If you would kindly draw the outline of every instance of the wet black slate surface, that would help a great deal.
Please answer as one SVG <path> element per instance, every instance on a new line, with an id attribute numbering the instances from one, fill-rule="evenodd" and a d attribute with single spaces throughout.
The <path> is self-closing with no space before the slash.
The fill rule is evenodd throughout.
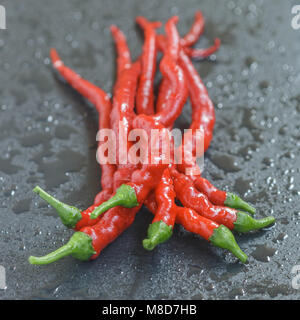
<path id="1" fill-rule="evenodd" d="M 300 70 L 299 47 L 300 31 L 293 30 L 290 26 L 292 1 L 239 1 L 235 0 L 217 1 L 110 1 L 87 0 L 83 1 L 7 1 L 1 2 L 7 9 L 7 30 L 0 30 L 0 137 L 0 264 L 6 268 L 7 288 L 0 291 L 0 299 L 198 299 L 298 299 L 300 291 L 292 288 L 292 266 L 300 264 L 299 247 L 300 192 L 299 153 Z M 134 17 L 141 14 L 150 19 L 166 20 L 172 13 L 180 16 L 179 30 L 182 34 L 188 30 L 196 9 L 202 9 L 207 21 L 205 33 L 198 44 L 206 47 L 217 35 L 223 42 L 215 61 L 200 62 L 196 65 L 207 86 L 216 107 L 216 124 L 214 138 L 205 160 L 205 175 L 221 188 L 234 191 L 253 203 L 258 211 L 257 218 L 272 214 L 277 217 L 277 225 L 258 233 L 236 236 L 240 245 L 250 257 L 248 265 L 239 264 L 231 255 L 176 227 L 173 238 L 152 252 L 145 252 L 141 244 L 152 216 L 146 209 L 140 212 L 131 228 L 106 249 L 95 262 L 81 263 L 69 257 L 48 266 L 38 267 L 29 265 L 27 259 L 30 254 L 42 255 L 65 243 L 73 232 L 63 227 L 51 208 L 30 191 L 37 183 L 66 202 L 85 208 L 90 205 L 99 188 L 100 174 L 95 158 L 96 146 L 97 116 L 93 109 L 74 92 L 55 78 L 50 67 L 48 55 L 50 46 L 56 47 L 66 63 L 88 79 L 111 93 L 114 80 L 115 64 L 114 48 L 109 32 L 109 26 L 114 23 L 121 27 L 128 37 L 130 47 L 135 57 L 141 52 L 142 35 L 134 23 Z M 190 112 L 187 106 L 179 122 L 180 127 L 188 126 Z"/>

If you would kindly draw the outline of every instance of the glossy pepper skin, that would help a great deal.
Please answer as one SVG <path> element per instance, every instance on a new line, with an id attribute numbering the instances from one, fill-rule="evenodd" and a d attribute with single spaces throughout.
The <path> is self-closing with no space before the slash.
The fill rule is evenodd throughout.
<path id="1" fill-rule="evenodd" d="M 196 141 L 192 138 L 195 136 L 194 131 L 197 129 L 202 131 L 204 133 L 198 138 L 201 139 L 198 143 L 204 145 L 204 152 L 206 151 L 212 138 L 213 131 L 215 120 L 214 106 L 201 79 L 188 56 L 187 56 L 182 49 L 178 52 L 179 63 L 186 77 L 192 108 L 192 121 L 190 127 L 191 130 L 193 130 L 193 134 L 185 134 L 183 140 L 186 146 L 190 145 L 191 146 L 185 150 L 190 150 L 191 155 L 183 154 L 183 144 L 180 145 L 176 151 L 177 157 L 183 159 L 183 163 L 178 166 L 180 171 L 186 171 L 190 169 L 188 173 L 190 176 L 194 171 L 195 168 L 197 173 L 198 169 L 193 159 L 190 163 L 185 159 L 192 159 L 196 154 Z M 160 49 L 165 47 L 165 40 L 162 36 L 157 38 Z M 167 82 L 163 82 L 162 86 L 167 86 Z M 166 107 L 161 102 L 160 108 Z M 165 91 L 161 91 L 162 96 Z M 167 96 L 170 94 L 166 91 Z M 168 90 L 163 87 L 162 88 L 164 90 Z"/>
<path id="2" fill-rule="evenodd" d="M 149 115 L 154 114 L 154 98 L 153 87 L 154 79 L 156 68 L 157 46 L 156 41 L 156 34 L 155 29 L 161 26 L 161 22 L 150 22 L 143 17 L 137 17 L 136 22 L 143 28 L 145 36 L 145 42 L 144 40 L 143 51 L 141 57 L 141 74 L 139 80 L 138 88 L 136 98 L 136 108 L 138 114 L 144 114 Z"/>
<path id="3" fill-rule="evenodd" d="M 188 56 L 181 50 L 179 58 L 179 62 L 186 75 L 187 79 L 189 93 L 192 109 L 192 121 L 189 129 L 195 130 L 197 129 L 202 131 L 203 135 L 202 137 L 203 141 L 203 151 L 205 152 L 208 148 L 212 139 L 214 125 L 215 123 L 215 117 L 214 106 L 202 81 L 196 70 L 192 64 Z M 189 143 L 193 144 L 191 148 L 193 156 L 195 156 L 196 148 L 192 138 L 189 138 L 188 144 Z M 186 171 L 189 165 L 184 162 L 178 166 L 180 171 Z M 181 152 L 181 147 L 178 148 L 177 152 Z M 202 155 L 196 155 L 200 157 Z"/>
<path id="4" fill-rule="evenodd" d="M 137 83 L 141 68 L 140 62 L 139 60 L 133 63 L 129 69 L 122 73 L 118 82 L 118 86 L 115 90 L 115 93 L 113 101 L 113 106 L 111 114 L 111 127 L 116 134 L 116 138 L 117 144 L 116 153 L 118 168 L 115 173 L 113 181 L 114 183 L 113 189 L 116 190 L 120 185 L 129 181 L 131 174 L 135 167 L 133 164 L 127 162 L 128 151 L 132 143 L 128 139 L 128 135 L 132 127 L 132 122 L 135 116 L 134 110 L 135 94 L 137 87 Z M 122 136 L 124 140 L 120 142 L 119 138 L 120 128 L 122 129 Z M 127 142 L 127 147 L 120 148 L 121 144 L 123 145 Z M 125 160 L 120 163 L 120 158 Z"/>
<path id="5" fill-rule="evenodd" d="M 179 54 L 179 63 L 186 75 L 187 79 L 189 94 L 191 100 L 192 110 L 192 121 L 190 127 L 193 130 L 200 129 L 204 133 L 203 142 L 205 152 L 208 148 L 212 139 L 215 120 L 215 113 L 213 104 L 203 83 L 199 75 L 188 56 L 181 50 Z M 194 178 L 192 172 L 199 172 L 197 164 L 184 162 L 177 167 L 181 171 L 187 173 L 195 180 L 195 184 L 199 190 L 207 196 L 211 202 L 217 205 L 226 205 L 230 207 L 247 211 L 251 213 L 255 213 L 255 209 L 236 195 L 219 190 L 206 180 L 197 175 Z M 192 151 L 191 157 L 195 157 L 196 146 L 196 141 L 186 135 L 184 137 L 186 145 L 191 144 L 191 147 L 187 149 Z M 177 149 L 177 153 L 183 153 L 183 144 Z M 161 47 L 164 45 L 162 37 L 159 37 L 159 43 Z M 181 155 L 182 159 L 188 159 L 188 157 Z"/>
<path id="6" fill-rule="evenodd" d="M 97 110 L 99 114 L 99 129 L 105 129 L 110 128 L 110 122 L 111 104 L 109 96 L 101 89 L 84 79 L 79 75 L 71 69 L 64 65 L 57 52 L 55 49 L 50 49 L 50 56 L 54 67 L 65 80 L 77 91 L 84 97 L 90 101 L 94 105 Z M 113 187 L 113 175 L 116 169 L 114 165 L 110 164 L 101 165 L 101 184 L 104 191 L 101 193 L 111 194 Z M 101 143 L 99 141 L 99 146 Z"/>
<path id="7" fill-rule="evenodd" d="M 228 250 L 234 254 L 241 262 L 245 263 L 248 258 L 246 254 L 241 250 L 237 244 L 233 235 L 229 229 L 223 225 L 220 225 L 211 220 L 201 216 L 193 210 L 189 208 L 183 208 L 179 207 L 177 213 L 177 217 L 176 222 L 181 224 L 186 230 L 192 232 L 201 236 L 206 240 L 210 242 L 215 246 Z"/>
<path id="8" fill-rule="evenodd" d="M 214 53 L 218 49 L 220 45 L 220 40 L 215 38 L 215 45 L 206 49 L 197 49 L 191 48 L 192 45 L 196 43 L 196 42 L 204 31 L 204 27 L 205 21 L 200 10 L 195 13 L 195 19 L 193 24 L 190 30 L 184 37 L 180 39 L 180 44 L 181 48 L 187 55 L 196 59 L 202 59 L 207 57 Z M 161 82 L 157 100 L 156 110 L 159 112 L 164 109 L 167 102 L 171 94 L 171 88 L 167 78 L 164 77 Z M 157 35 L 157 42 L 159 50 L 164 50 L 165 44 L 165 35 Z"/>
<path id="9" fill-rule="evenodd" d="M 125 68 L 128 71 L 124 72 L 120 72 L 118 86 L 116 89 L 114 101 L 114 108 L 117 119 L 124 119 L 126 124 L 130 123 L 133 117 L 132 108 L 133 105 L 132 96 L 136 86 L 136 76 L 140 70 L 139 67 L 140 67 L 139 62 L 129 66 L 129 68 L 127 64 Z M 95 219 L 90 219 L 90 214 L 94 211 L 90 209 L 96 208 L 93 206 L 82 212 L 81 213 L 81 218 L 77 223 L 75 227 L 77 229 L 85 225 L 93 225 L 98 221 Z M 126 182 L 126 178 L 122 177 L 118 179 L 118 175 L 121 171 L 119 168 L 115 174 L 114 181 L 116 186 L 120 185 L 120 180 L 122 183 Z M 117 132 L 116 122 L 117 122 L 112 114 L 111 127 Z M 127 175 L 127 180 L 129 180 L 130 175 L 132 171 L 125 166 L 124 171 L 125 175 Z M 126 108 L 121 109 L 123 105 L 129 106 Z M 98 204 L 101 202 L 95 199 L 95 203 Z M 162 126 L 158 124 L 157 128 L 162 128 Z M 170 46 L 174 45 L 171 39 Z M 129 131 L 129 125 L 125 128 Z M 149 128 L 153 126 L 153 121 Z M 121 40 L 124 40 L 123 36 Z M 172 31 L 174 34 L 174 29 Z"/>
<path id="10" fill-rule="evenodd" d="M 215 120 L 215 113 L 213 104 L 203 83 L 198 73 L 191 62 L 188 56 L 181 50 L 179 58 L 179 62 L 187 77 L 188 86 L 192 109 L 192 121 L 190 127 L 193 130 L 200 129 L 204 134 L 203 138 L 204 152 L 207 150 L 212 139 Z M 247 211 L 251 213 L 255 213 L 255 209 L 247 203 L 237 196 L 231 193 L 219 190 L 206 180 L 197 174 L 198 175 L 193 176 L 193 172 L 199 172 L 198 168 L 196 163 L 188 163 L 184 161 L 182 164 L 178 165 L 178 169 L 182 172 L 188 173 L 189 176 L 193 179 L 198 190 L 204 193 L 213 204 L 220 205 L 225 205 L 230 207 Z M 192 151 L 191 157 L 195 157 L 195 141 L 186 135 L 184 137 L 187 141 L 187 146 L 190 142 L 191 146 L 188 150 Z M 182 153 L 182 145 L 177 149 L 177 153 Z M 181 158 L 186 159 L 187 157 L 183 157 Z"/>
<path id="11" fill-rule="evenodd" d="M 149 147 L 148 159 L 148 163 L 141 166 L 141 169 L 133 170 L 131 177 L 130 182 L 126 184 L 129 189 L 127 187 L 127 190 L 133 189 L 135 193 L 137 201 L 140 206 L 144 203 L 148 195 L 157 185 L 161 178 L 164 171 L 167 167 L 169 163 L 164 163 L 162 160 L 164 156 L 162 149 L 162 145 L 170 143 L 170 136 L 167 134 L 158 137 L 162 144 L 154 143 L 154 146 L 158 146 L 158 158 L 156 163 L 151 163 L 151 154 L 155 152 L 155 148 Z M 164 128 L 162 124 L 156 123 L 154 127 L 151 117 L 144 115 L 144 121 L 141 121 L 142 117 L 138 116 L 135 117 L 132 123 L 132 128 L 144 129 L 148 133 L 155 128 L 160 129 Z M 111 199 L 106 202 L 102 203 L 99 207 L 95 209 L 91 216 L 91 218 L 95 219 L 107 209 L 107 202 L 111 208 L 111 206 L 120 205 L 119 198 L 115 203 L 115 199 Z M 125 187 L 123 184 L 120 188 Z M 125 197 L 121 197 L 121 199 Z M 125 199 L 126 201 L 126 194 Z"/>
<path id="12" fill-rule="evenodd" d="M 189 31 L 180 41 L 180 45 L 183 47 L 189 47 L 195 44 L 201 35 L 203 33 L 205 24 L 205 20 L 203 16 L 201 11 L 196 11 L 195 14 L 194 21 Z"/>
<path id="13" fill-rule="evenodd" d="M 203 59 L 208 57 L 218 50 L 221 44 L 221 42 L 219 38 L 216 38 L 214 41 L 214 45 L 204 49 L 202 48 L 197 49 L 188 47 L 184 47 L 183 50 L 190 58 L 195 59 Z"/>
<path id="14" fill-rule="evenodd" d="M 238 258 L 243 262 L 246 262 L 247 258 L 246 254 L 239 248 L 232 234 L 229 229 L 222 225 L 220 225 L 211 220 L 201 216 L 193 209 L 184 207 L 180 207 L 175 204 L 175 194 L 172 180 L 169 169 L 165 169 L 160 183 L 157 187 L 155 191 L 157 207 L 152 207 L 155 216 L 148 230 L 148 238 L 143 241 L 143 245 L 145 249 L 150 250 L 154 249 L 157 244 L 167 241 L 171 236 L 175 221 L 183 226 L 186 230 L 199 235 L 216 246 L 229 250 Z"/>
<path id="15" fill-rule="evenodd" d="M 56 210 L 62 222 L 66 227 L 71 228 L 75 230 L 80 230 L 84 226 L 88 226 L 93 225 L 97 223 L 99 219 L 98 220 L 94 220 L 90 218 L 91 213 L 99 206 L 99 204 L 95 204 L 86 209 L 87 210 L 82 211 L 75 207 L 64 203 L 58 200 L 49 194 L 38 186 L 37 186 L 32 190 L 36 193 L 50 205 Z M 104 201 L 108 200 L 111 196 L 107 194 L 107 198 L 101 199 Z"/>
<path id="16" fill-rule="evenodd" d="M 206 207 L 205 216 L 221 213 L 217 210 L 210 210 L 208 206 L 214 206 L 208 201 L 196 201 L 206 195 L 198 196 L 200 187 L 206 190 L 210 197 L 220 201 L 223 195 L 223 203 L 230 206 L 240 204 L 236 196 L 229 193 L 225 193 L 216 189 L 213 185 L 208 185 L 203 178 L 190 174 L 182 184 L 180 173 L 173 167 L 168 167 L 163 161 L 162 150 L 159 150 L 161 155 L 158 163 L 154 164 L 128 166 L 119 162 L 113 172 L 113 188 L 104 190 L 96 196 L 94 205 L 82 212 L 74 207 L 61 203 L 38 187 L 34 189 L 48 202 L 56 208 L 64 223 L 68 226 L 78 230 L 66 245 L 47 256 L 39 258 L 30 257 L 29 261 L 34 264 L 46 264 L 57 260 L 69 254 L 81 260 L 87 260 L 96 258 L 104 247 L 130 226 L 142 204 L 146 204 L 155 214 L 152 226 L 149 230 L 148 238 L 144 248 L 151 249 L 157 244 L 166 240 L 170 237 L 175 222 L 180 223 L 188 230 L 196 233 L 216 246 L 228 249 L 244 263 L 248 257 L 240 250 L 232 234 L 228 228 L 201 215 Z M 180 64 L 183 55 L 196 57 L 208 55 L 215 51 L 219 44 L 207 49 L 192 49 L 187 47 L 196 41 L 198 36 L 203 32 L 204 22 L 201 13 L 195 16 L 195 22 L 186 39 L 180 39 L 176 27 L 177 17 L 170 18 L 166 26 L 166 38 L 162 37 L 163 41 L 162 50 L 164 54 L 160 67 L 167 85 L 165 89 L 169 94 L 162 105 L 155 115 L 148 98 L 154 93 L 141 79 L 143 73 L 152 70 L 153 56 L 157 52 L 146 52 L 150 47 L 150 37 L 145 28 L 145 36 L 146 40 L 144 53 L 135 64 L 131 62 L 130 54 L 124 34 L 115 26 L 111 28 L 116 43 L 118 60 L 117 79 L 114 89 L 114 96 L 111 121 L 109 125 L 117 132 L 116 119 L 125 125 L 125 140 L 131 128 L 144 128 L 148 134 L 153 129 L 171 128 L 182 108 L 186 98 L 183 91 L 178 93 L 178 85 L 183 77 L 186 84 L 185 92 L 191 92 L 186 75 L 192 70 L 184 71 L 185 66 Z M 224 210 L 235 212 L 234 230 L 245 232 L 266 226 L 274 222 L 274 217 L 269 217 L 256 221 L 246 214 L 226 207 Z M 137 108 L 138 117 L 133 112 L 136 91 L 138 82 L 145 89 L 149 90 L 142 104 L 142 108 Z M 207 126 L 207 109 L 202 110 L 205 116 L 196 116 L 200 109 L 198 104 L 193 110 L 193 115 L 191 128 L 196 129 L 200 126 Z M 175 204 L 175 195 L 181 200 L 195 209 L 179 207 Z M 184 141 L 189 140 L 194 154 L 193 137 L 184 136 Z M 197 167 L 195 163 L 184 164 L 181 169 Z M 73 83 L 84 83 L 80 78 L 70 77 Z M 189 193 L 197 196 L 193 201 L 186 197 Z M 153 83 L 153 75 L 149 72 L 147 80 Z M 151 34 L 151 44 L 159 38 Z M 141 109 L 146 109 L 146 104 L 150 105 L 149 114 Z M 174 185 L 180 185 L 179 190 L 174 190 Z M 184 195 L 179 195 L 182 190 L 186 191 Z M 219 219 L 218 214 L 213 217 Z M 165 135 L 162 139 L 167 139 Z"/>
<path id="17" fill-rule="evenodd" d="M 110 30 L 115 42 L 117 54 L 117 84 L 119 79 L 122 72 L 127 69 L 131 66 L 131 57 L 126 38 L 124 34 L 117 26 L 113 25 L 111 25 Z"/>
<path id="18" fill-rule="evenodd" d="M 176 217 L 176 212 L 175 197 L 176 195 L 174 190 L 173 181 L 171 177 L 169 169 L 167 167 L 164 171 L 160 181 L 155 190 L 155 194 L 156 202 L 158 206 L 153 220 L 148 229 L 148 238 L 143 240 L 143 245 L 145 249 L 149 250 L 153 250 L 157 244 L 162 243 L 166 241 L 172 236 L 173 228 L 175 223 Z"/>
<path id="19" fill-rule="evenodd" d="M 137 205 L 132 208 L 127 208 L 120 206 L 116 206 L 109 209 L 97 223 L 92 226 L 83 227 L 80 231 L 75 233 L 71 238 L 67 244 L 55 251 L 43 257 L 29 257 L 29 262 L 32 264 L 46 264 L 54 262 L 67 255 L 71 255 L 78 259 L 86 261 L 90 259 L 94 259 L 98 257 L 102 249 L 106 247 L 111 242 L 116 239 L 119 235 L 131 225 L 134 220 L 136 214 L 140 209 L 151 189 L 153 189 L 161 175 L 164 169 L 164 166 L 149 167 L 151 168 L 145 167 L 140 170 L 136 170 L 133 176 L 132 181 L 129 185 L 134 190 L 136 197 Z"/>
<path id="20" fill-rule="evenodd" d="M 125 230 L 131 225 L 134 220 L 136 214 L 141 206 L 130 209 L 122 207 L 115 207 L 106 212 L 106 213 L 98 223 L 92 226 L 83 227 L 80 231 L 75 232 L 67 244 L 53 252 L 43 257 L 39 257 L 29 256 L 29 263 L 39 265 L 52 263 L 66 256 L 71 255 L 79 260 L 86 261 L 97 258 L 102 250 L 104 248 L 113 241 Z"/>
<path id="21" fill-rule="evenodd" d="M 216 205 L 223 206 L 227 206 L 232 208 L 239 209 L 246 211 L 252 214 L 256 213 L 255 212 L 255 208 L 250 205 L 235 194 L 217 189 L 213 184 L 206 179 L 200 176 L 195 179 L 194 184 L 197 189 L 208 197 L 209 201 Z"/>
<path id="22" fill-rule="evenodd" d="M 241 232 L 246 232 L 263 228 L 275 223 L 275 218 L 271 216 L 257 220 L 254 219 L 245 213 L 231 208 L 212 205 L 206 196 L 198 191 L 194 186 L 192 181 L 188 177 L 173 170 L 172 174 L 174 178 L 174 185 L 176 194 L 183 205 L 187 207 L 191 208 L 201 215 L 209 219 L 225 226 L 232 230 L 235 230 Z"/>
<path id="23" fill-rule="evenodd" d="M 117 80 L 114 89 L 113 110 L 111 120 L 112 128 L 118 137 L 120 120 L 122 124 L 122 133 L 123 141 L 117 141 L 117 151 L 121 143 L 121 145 L 127 144 L 126 149 L 126 154 L 122 153 L 121 157 L 126 158 L 131 147 L 132 143 L 128 141 L 128 135 L 131 129 L 132 120 L 135 116 L 134 111 L 137 87 L 139 89 L 139 77 L 141 76 L 143 59 L 140 56 L 137 61 L 133 63 L 131 62 L 130 53 L 125 36 L 118 27 L 112 26 L 111 30 L 115 41 L 118 59 L 117 68 Z M 131 174 L 138 167 L 127 161 L 120 161 L 117 157 L 117 169 L 115 172 L 113 179 L 113 189 L 114 191 L 122 185 L 130 182 Z"/>
<path id="24" fill-rule="evenodd" d="M 167 43 L 168 41 L 167 49 L 165 50 L 163 58 L 160 64 L 160 70 L 162 74 L 168 81 L 170 85 L 171 89 L 171 94 L 169 99 L 164 109 L 155 114 L 152 118 L 153 118 L 154 122 L 160 122 L 163 126 L 168 127 L 174 123 L 174 122 L 180 114 L 187 99 L 188 95 L 187 87 L 186 78 L 182 70 L 177 63 L 177 57 L 178 59 L 180 37 L 176 28 L 176 24 L 178 20 L 178 17 L 171 17 L 166 24 Z"/>

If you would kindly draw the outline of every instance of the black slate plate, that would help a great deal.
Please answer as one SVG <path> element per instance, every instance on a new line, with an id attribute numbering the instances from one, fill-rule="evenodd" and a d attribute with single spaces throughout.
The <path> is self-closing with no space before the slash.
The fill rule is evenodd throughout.
<path id="1" fill-rule="evenodd" d="M 0 299 L 266 299 L 297 299 L 300 293 L 292 287 L 292 266 L 299 264 L 299 203 L 300 86 L 299 31 L 293 30 L 291 25 L 293 1 L 214 1 L 210 0 L 200 1 L 99 1 L 95 0 L 73 1 L 10 1 L 1 1 L 6 8 L 8 30 L 0 30 L 0 138 L 0 264 L 6 268 L 6 290 L 0 290 Z M 170 15 L 176 14 L 180 16 L 179 29 L 182 34 L 188 30 L 196 9 L 202 9 L 207 22 L 205 32 L 198 45 L 203 47 L 212 43 L 215 36 L 221 38 L 222 44 L 215 61 L 197 62 L 196 66 L 205 82 L 216 107 L 216 124 L 214 138 L 205 158 L 205 175 L 220 187 L 236 192 L 254 204 L 258 210 L 257 218 L 272 214 L 277 217 L 276 225 L 264 231 L 237 237 L 239 244 L 250 257 L 248 265 L 241 265 L 230 255 L 176 226 L 173 238 L 152 252 L 145 252 L 141 244 L 152 216 L 146 209 L 140 212 L 131 228 L 104 250 L 96 261 L 83 264 L 70 257 L 48 266 L 38 267 L 29 265 L 27 259 L 30 254 L 43 255 L 64 244 L 73 232 L 64 228 L 53 211 L 31 191 L 37 183 L 64 201 L 85 209 L 91 203 L 100 185 L 100 171 L 95 160 L 97 121 L 97 114 L 81 97 L 55 77 L 49 63 L 49 47 L 56 47 L 66 63 L 92 82 L 111 93 L 115 75 L 115 53 L 108 27 L 114 22 L 126 33 L 134 58 L 141 52 L 142 35 L 134 23 L 136 15 L 144 15 L 149 19 L 166 21 Z M 179 127 L 188 127 L 190 111 L 188 106 L 178 122 Z"/>

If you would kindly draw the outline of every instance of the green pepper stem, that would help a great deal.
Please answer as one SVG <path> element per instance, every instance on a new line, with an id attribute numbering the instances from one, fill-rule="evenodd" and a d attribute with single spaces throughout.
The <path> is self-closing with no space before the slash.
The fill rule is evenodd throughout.
<path id="1" fill-rule="evenodd" d="M 226 249 L 233 253 L 240 261 L 244 263 L 246 262 L 248 258 L 246 254 L 242 251 L 236 242 L 236 241 L 232 233 L 228 228 L 223 225 L 220 225 L 219 227 L 215 229 L 212 235 L 209 239 L 213 245 L 217 246 L 218 247 Z"/>
<path id="2" fill-rule="evenodd" d="M 232 193 L 228 192 L 226 194 L 226 199 L 224 203 L 224 205 L 225 205 L 232 208 L 239 209 L 246 211 L 253 215 L 255 214 L 256 210 L 255 208 L 245 201 L 238 196 Z"/>
<path id="3" fill-rule="evenodd" d="M 257 230 L 268 226 L 274 223 L 275 222 L 275 218 L 273 216 L 269 216 L 261 219 L 255 219 L 250 216 L 246 213 L 241 211 L 238 211 L 236 215 L 237 215 L 237 219 L 234 223 L 234 230 L 240 232 L 246 232 L 254 230 Z"/>
<path id="4" fill-rule="evenodd" d="M 122 199 L 121 199 L 112 198 L 104 202 L 93 211 L 90 216 L 92 218 L 90 219 L 95 219 L 103 213 L 110 209 L 111 208 L 122 205 Z"/>
<path id="5" fill-rule="evenodd" d="M 172 228 L 173 227 L 168 225 L 163 221 L 157 221 L 149 225 L 148 232 L 148 238 L 143 240 L 143 247 L 147 250 L 153 250 L 157 245 L 166 241 L 171 237 L 173 232 Z"/>
<path id="6" fill-rule="evenodd" d="M 69 242 L 58 249 L 46 255 L 41 257 L 37 257 L 31 256 L 29 258 L 29 263 L 37 265 L 42 265 L 49 264 L 58 260 L 66 256 L 71 255 L 76 258 L 83 261 L 89 260 L 89 259 L 95 252 L 95 251 L 92 245 L 92 238 L 86 234 L 82 232 L 75 232 L 73 236 L 70 238 Z"/>
<path id="7" fill-rule="evenodd" d="M 139 205 L 137 199 L 136 193 L 134 188 L 128 185 L 124 184 L 117 189 L 116 193 L 113 197 L 106 201 L 96 208 L 94 210 L 90 215 L 91 219 L 95 219 L 100 215 L 111 208 L 118 206 L 122 206 L 126 208 L 131 208 Z"/>
<path id="8" fill-rule="evenodd" d="M 73 247 L 68 244 L 66 244 L 58 249 L 44 256 L 40 257 L 30 256 L 29 259 L 30 264 L 41 265 L 49 264 L 58 260 L 64 257 L 70 255 L 73 251 Z"/>
<path id="9" fill-rule="evenodd" d="M 55 208 L 64 225 L 65 225 L 70 228 L 74 228 L 75 227 L 77 222 L 81 219 L 82 215 L 81 216 L 81 211 L 75 207 L 66 204 L 58 200 L 49 194 L 38 186 L 37 186 L 32 190 L 36 193 L 49 204 L 54 208 Z"/>

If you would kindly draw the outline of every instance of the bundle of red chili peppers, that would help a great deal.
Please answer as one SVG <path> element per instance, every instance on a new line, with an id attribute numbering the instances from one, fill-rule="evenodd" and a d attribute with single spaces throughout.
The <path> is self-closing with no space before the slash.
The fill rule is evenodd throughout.
<path id="1" fill-rule="evenodd" d="M 148 236 L 143 242 L 144 249 L 151 250 L 171 237 L 175 223 L 182 225 L 185 229 L 199 235 L 216 246 L 227 249 L 243 262 L 247 260 L 246 254 L 239 248 L 231 231 L 245 232 L 262 228 L 274 223 L 274 217 L 266 217 L 255 221 L 249 214 L 255 214 L 255 209 L 236 195 L 218 189 L 200 175 L 195 174 L 198 168 L 197 163 L 183 160 L 181 164 L 171 162 L 166 164 L 162 161 L 164 154 L 160 148 L 159 161 L 154 164 L 150 161 L 146 164 L 142 163 L 134 164 L 130 163 L 102 164 L 101 192 L 97 195 L 92 206 L 83 211 L 59 201 L 38 187 L 33 190 L 56 209 L 63 223 L 76 231 L 67 244 L 55 251 L 43 257 L 30 257 L 29 262 L 33 264 L 47 264 L 69 255 L 81 260 L 95 259 L 106 246 L 115 239 L 132 224 L 138 211 L 144 204 L 155 216 L 148 230 Z M 192 48 L 204 30 L 204 18 L 199 10 L 189 32 L 181 39 L 176 27 L 178 17 L 172 17 L 165 24 L 165 35 L 155 33 L 156 29 L 161 26 L 161 22 L 151 22 L 143 17 L 137 17 L 136 22 L 143 30 L 145 39 L 141 55 L 136 61 L 132 62 L 130 52 L 124 35 L 118 27 L 111 25 L 111 32 L 115 42 L 117 54 L 117 77 L 112 99 L 102 90 L 81 77 L 63 63 L 54 48 L 50 53 L 54 68 L 70 85 L 93 104 L 99 113 L 99 129 L 112 129 L 118 138 L 119 123 L 122 123 L 127 141 L 127 152 L 132 144 L 127 137 L 132 129 L 142 129 L 149 133 L 152 129 L 171 130 L 189 96 L 192 109 L 192 121 L 190 126 L 191 130 L 201 129 L 204 134 L 204 152 L 208 148 L 212 138 L 215 117 L 213 104 L 203 83 L 192 63 L 190 58 L 205 58 L 215 52 L 221 43 L 217 38 L 213 47 L 206 49 L 196 49 Z M 155 100 L 153 86 L 157 60 L 159 50 L 163 54 L 158 67 L 163 77 Z M 191 155 L 195 155 L 195 135 L 183 135 L 182 146 L 175 149 L 175 153 L 182 153 L 184 143 L 190 144 Z M 167 133 L 160 138 L 162 143 L 174 143 Z M 151 155 L 151 146 L 146 145 L 149 150 Z"/>

